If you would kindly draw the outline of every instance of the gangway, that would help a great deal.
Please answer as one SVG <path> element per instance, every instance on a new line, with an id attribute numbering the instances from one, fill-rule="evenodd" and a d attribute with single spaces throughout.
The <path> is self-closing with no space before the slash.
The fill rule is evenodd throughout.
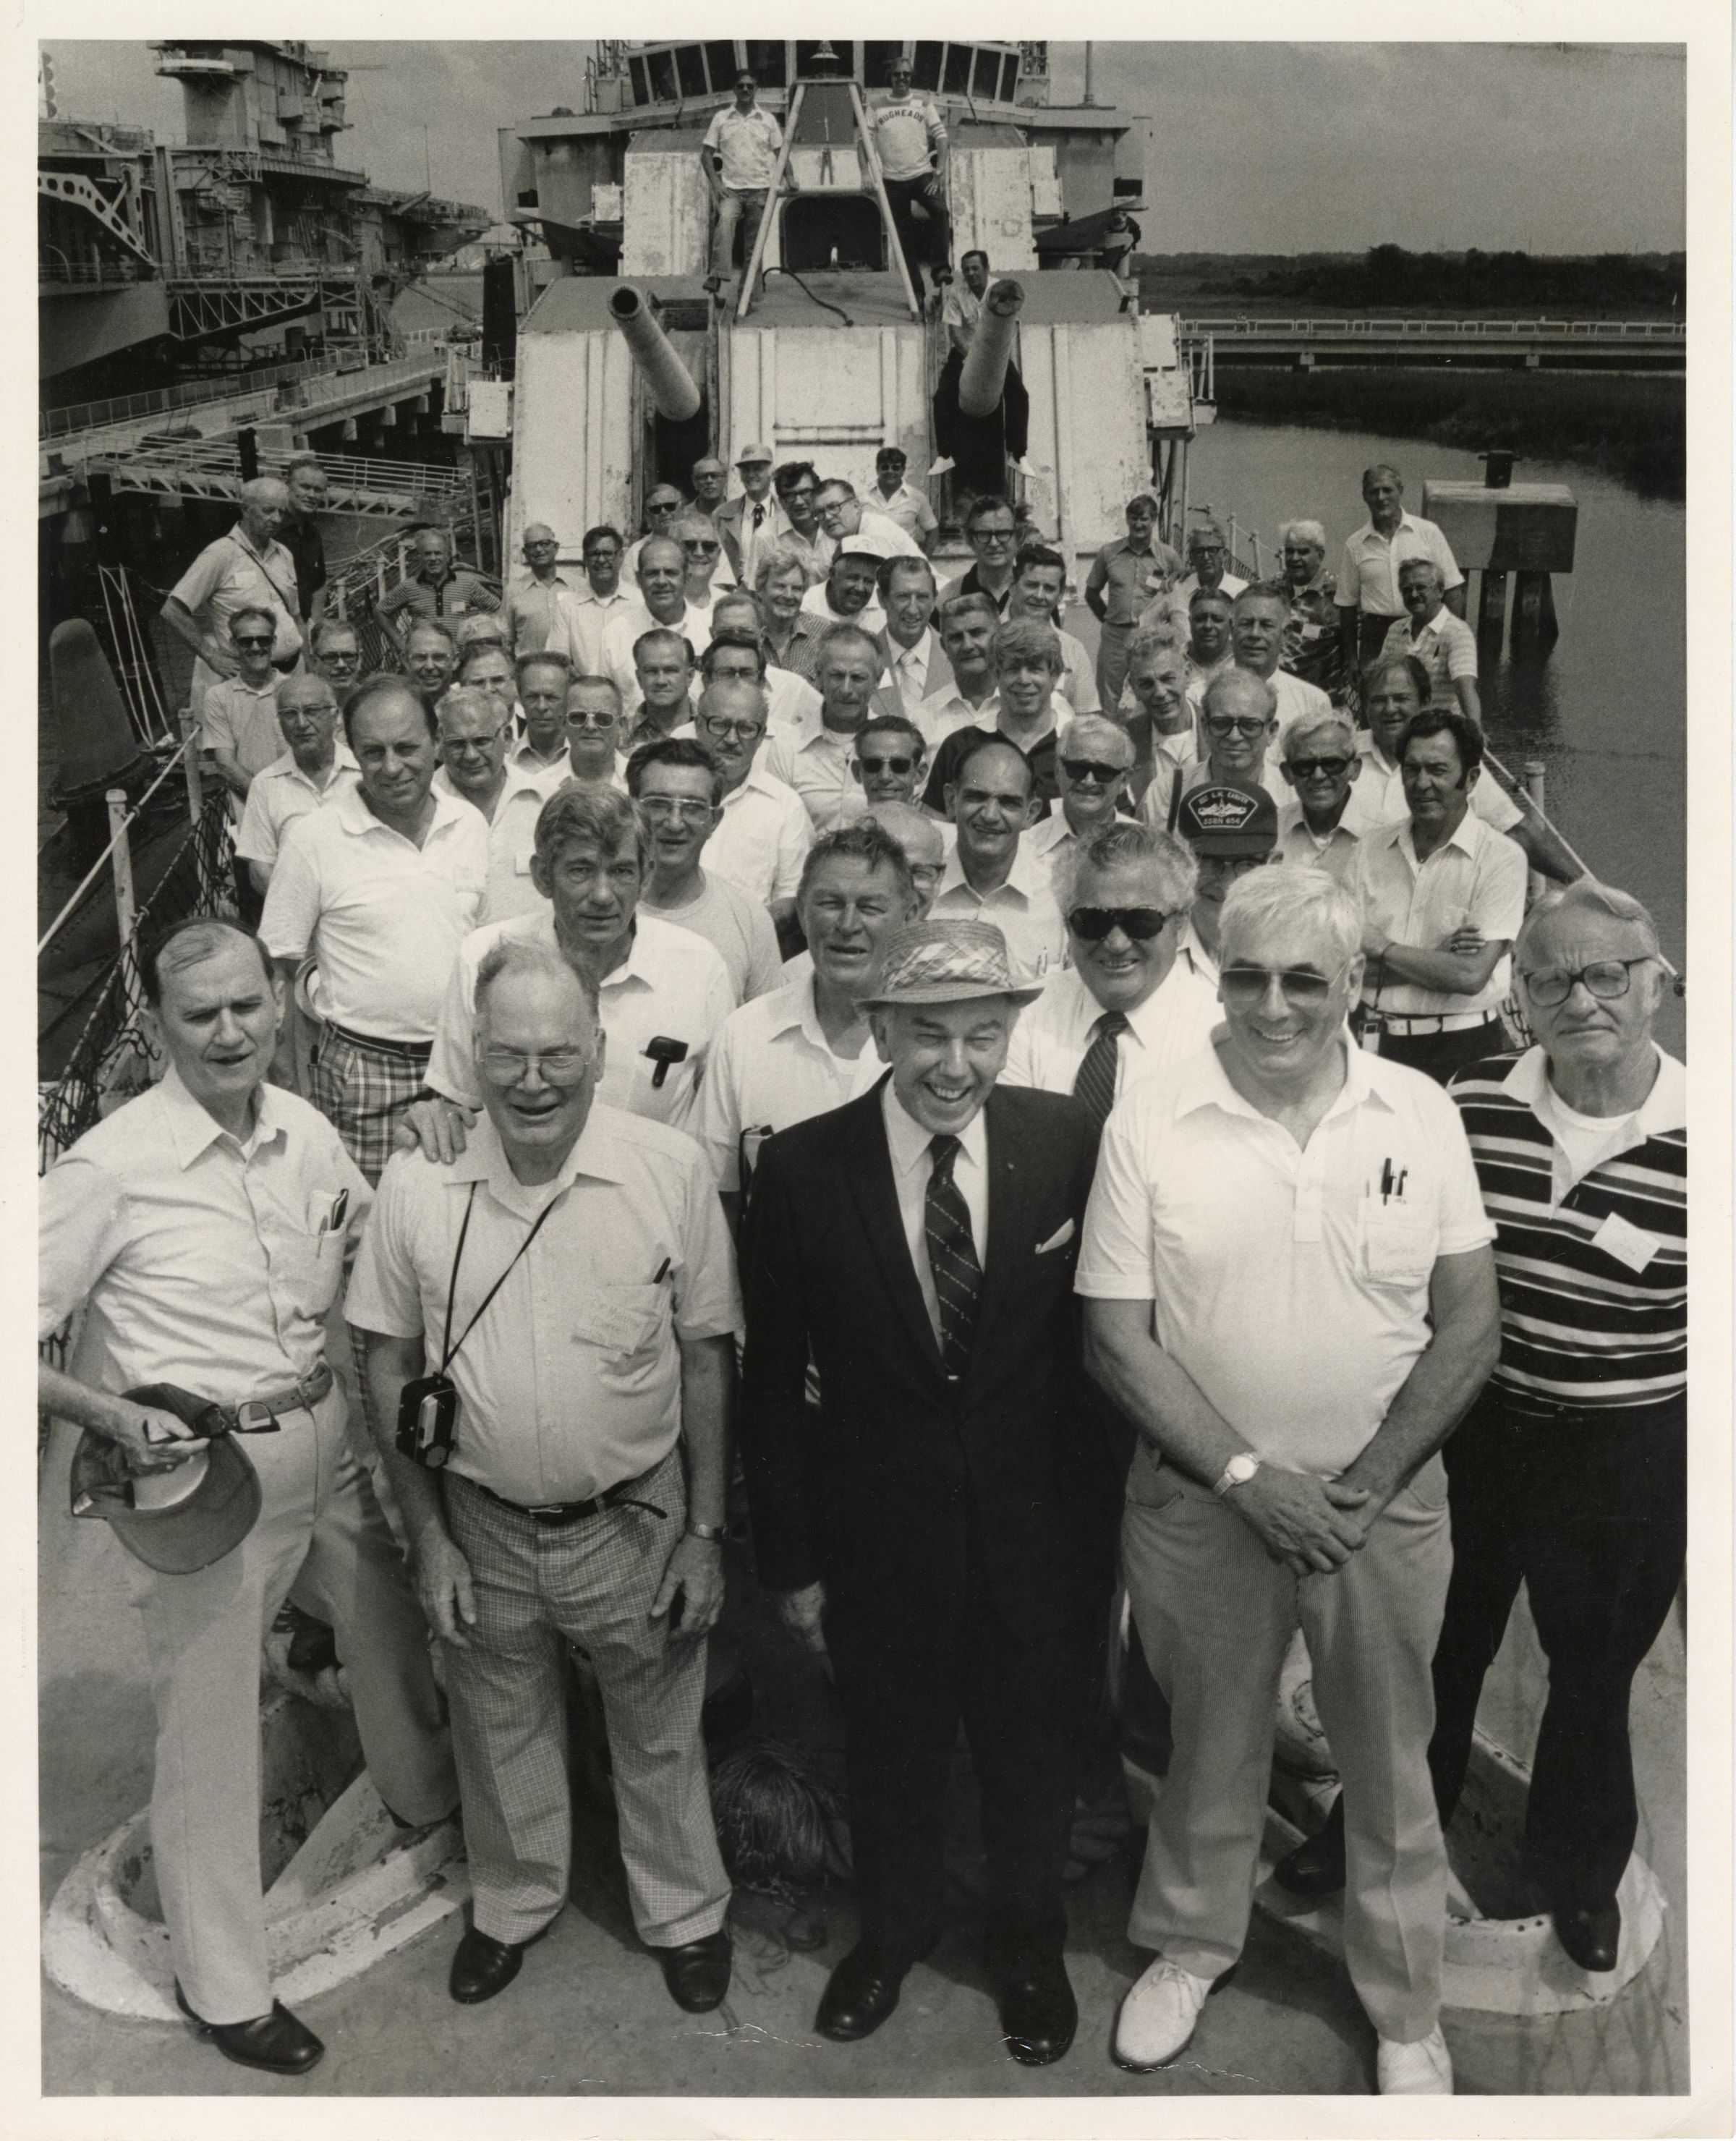
<path id="1" fill-rule="evenodd" d="M 330 509 L 392 520 L 442 517 L 469 504 L 469 480 L 452 468 L 434 464 L 384 460 L 321 452 L 313 455 L 327 478 Z M 85 469 L 108 475 L 116 490 L 221 500 L 239 497 L 244 480 L 239 447 L 234 438 L 189 439 L 143 444 L 117 451 L 92 453 Z M 279 475 L 291 455 L 280 450 L 261 449 L 257 471 L 263 475 Z"/>

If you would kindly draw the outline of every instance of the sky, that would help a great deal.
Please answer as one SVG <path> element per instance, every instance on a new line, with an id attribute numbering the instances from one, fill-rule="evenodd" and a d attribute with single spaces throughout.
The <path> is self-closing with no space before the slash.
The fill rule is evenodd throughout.
<path id="1" fill-rule="evenodd" d="M 1141 117 L 1146 140 L 1144 249 L 1157 252 L 1359 252 L 1385 242 L 1419 250 L 1519 249 L 1544 253 L 1676 250 L 1684 244 L 1684 81 L 1679 49 L 1661 46 L 1099 43 L 1093 48 L 1094 96 Z M 587 43 L 332 42 L 334 62 L 359 67 L 347 86 L 351 130 L 337 138 L 337 160 L 390 187 L 419 188 L 501 209 L 495 128 L 564 104 L 582 110 Z M 131 120 L 175 140 L 182 134 L 180 86 L 159 77 L 144 43 L 49 41 L 62 116 Z M 1056 101 L 1075 97 L 1082 86 L 1084 46 L 1055 43 L 1050 49 Z"/>

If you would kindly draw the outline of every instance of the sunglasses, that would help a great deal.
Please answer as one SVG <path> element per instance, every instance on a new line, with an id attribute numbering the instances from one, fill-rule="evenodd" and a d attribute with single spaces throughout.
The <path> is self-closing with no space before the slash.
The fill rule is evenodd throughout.
<path id="1" fill-rule="evenodd" d="M 1318 1005 L 1346 970 L 1344 967 L 1328 976 L 1309 970 L 1271 970 L 1257 966 L 1240 964 L 1223 967 L 1219 975 L 1222 1000 L 1248 1007 L 1263 999 L 1271 980 L 1276 980 L 1286 1001 L 1298 1005 Z"/>
<path id="2" fill-rule="evenodd" d="M 1224 741 L 1234 735 L 1247 739 L 1254 738 L 1267 732 L 1271 725 L 1269 721 L 1251 717 L 1237 717 L 1222 716 L 1207 716 L 1204 725 L 1210 734 Z"/>
<path id="3" fill-rule="evenodd" d="M 1553 1008 L 1565 1002 L 1576 983 L 1582 983 L 1592 997 L 1602 1001 L 1616 1000 L 1628 993 L 1632 967 L 1650 963 L 1650 955 L 1629 960 L 1597 962 L 1579 970 L 1542 969 L 1523 976 L 1531 1001 L 1540 1008 Z"/>
<path id="4" fill-rule="evenodd" d="M 270 635 L 260 637 L 248 635 L 233 637 L 233 644 L 238 647 L 253 650 L 269 649 L 274 646 L 274 637 Z"/>
<path id="5" fill-rule="evenodd" d="M 1130 769 L 1083 759 L 1063 758 L 1060 762 L 1070 781 L 1078 784 L 1089 780 L 1104 786 L 1111 785 L 1121 780 Z"/>
<path id="6" fill-rule="evenodd" d="M 716 555 L 720 552 L 720 544 L 716 541 L 707 542 L 699 539 L 684 540 L 681 547 L 689 555 Z"/>
<path id="7" fill-rule="evenodd" d="M 909 756 L 861 756 L 858 762 L 863 774 L 878 775 L 888 773 L 901 776 L 909 773 L 917 761 Z"/>
<path id="8" fill-rule="evenodd" d="M 1329 756 L 1291 758 L 1286 761 L 1290 771 L 1298 778 L 1309 778 L 1320 773 L 1334 780 L 1342 775 L 1353 762 L 1350 758 L 1340 755 Z"/>
<path id="9" fill-rule="evenodd" d="M 601 711 L 592 712 L 568 712 L 565 724 L 570 728 L 607 730 L 613 728 L 618 718 L 613 711 Z"/>
<path id="10" fill-rule="evenodd" d="M 1074 908 L 1066 917 L 1070 930 L 1086 943 L 1101 942 L 1119 927 L 1129 939 L 1145 943 L 1155 938 L 1181 911 L 1173 913 L 1151 907 L 1105 908 L 1081 906 Z"/>

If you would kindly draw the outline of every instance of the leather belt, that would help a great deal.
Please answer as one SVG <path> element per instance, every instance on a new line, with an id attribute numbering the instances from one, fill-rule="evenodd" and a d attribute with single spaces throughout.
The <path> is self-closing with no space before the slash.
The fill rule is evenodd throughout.
<path id="1" fill-rule="evenodd" d="M 280 1415 L 299 1410 L 312 1410 L 331 1391 L 335 1378 L 328 1361 L 322 1356 L 308 1373 L 287 1388 L 234 1405 L 214 1404 L 206 1408 L 194 1427 L 199 1436 L 225 1433 L 249 1434 L 278 1431 Z"/>
<path id="2" fill-rule="evenodd" d="M 431 1044 L 409 1043 L 361 1033 L 327 1021 L 326 1031 L 356 1047 L 425 1065 L 431 1055 Z"/>
<path id="3" fill-rule="evenodd" d="M 1417 1035 L 1439 1034 L 1470 1031 L 1498 1023 L 1498 1015 L 1493 1012 L 1434 1015 L 1408 1015 L 1382 1011 L 1379 1015 L 1385 1027 L 1391 1031 Z M 1366 1003 L 1362 1007 L 1365 1012 L 1373 1008 Z"/>
<path id="4" fill-rule="evenodd" d="M 618 1483 L 597 1497 L 583 1500 L 527 1505 L 511 1501 L 479 1481 L 458 1474 L 465 1484 L 500 1506 L 544 1526 L 563 1525 L 583 1520 L 618 1506 L 631 1506 L 666 1520 L 667 1511 L 637 1496 L 632 1491 L 642 1483 L 639 1478 Z"/>

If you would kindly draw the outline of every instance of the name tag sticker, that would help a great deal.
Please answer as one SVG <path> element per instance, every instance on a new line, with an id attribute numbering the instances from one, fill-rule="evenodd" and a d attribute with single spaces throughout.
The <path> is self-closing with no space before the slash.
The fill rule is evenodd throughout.
<path id="1" fill-rule="evenodd" d="M 1644 1270 L 1661 1246 L 1656 1238 L 1632 1224 L 1618 1213 L 1610 1213 L 1591 1239 L 1593 1245 L 1636 1273 Z"/>

